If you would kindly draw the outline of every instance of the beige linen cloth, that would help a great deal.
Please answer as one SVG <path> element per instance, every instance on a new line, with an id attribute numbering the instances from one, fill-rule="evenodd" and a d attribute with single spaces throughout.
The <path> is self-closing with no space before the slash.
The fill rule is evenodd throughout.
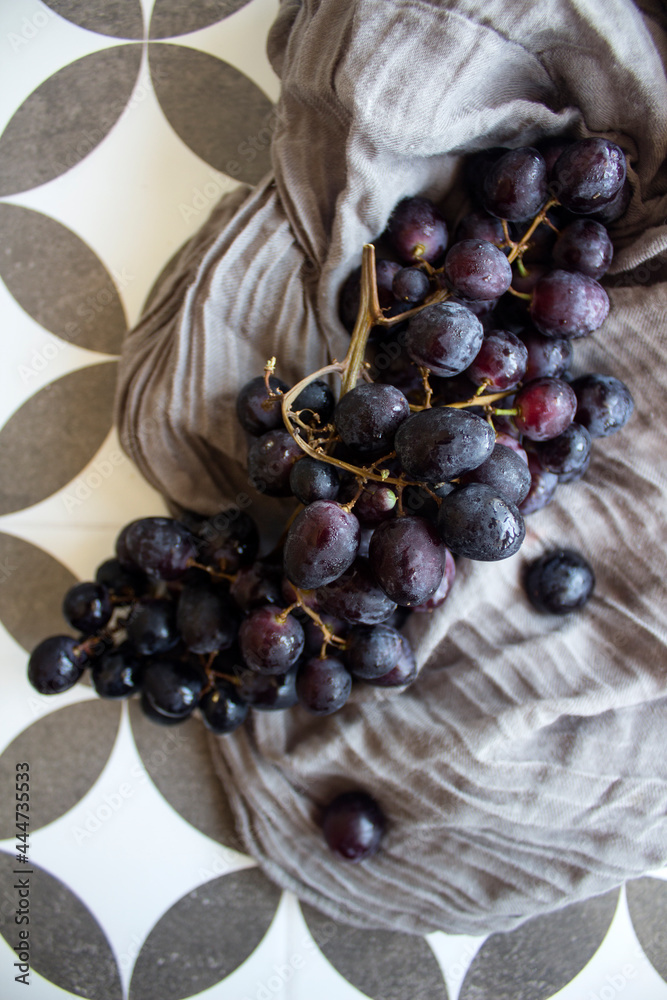
<path id="1" fill-rule="evenodd" d="M 608 136 L 626 151 L 633 194 L 630 210 L 613 231 L 617 251 L 608 284 L 613 308 L 603 328 L 575 348 L 575 370 L 614 374 L 630 384 L 637 409 L 625 431 L 594 443 L 594 460 L 585 481 L 560 487 L 554 503 L 528 519 L 528 537 L 519 555 L 495 565 L 461 561 L 454 591 L 442 609 L 407 626 L 423 673 L 406 693 L 384 692 L 360 684 L 344 711 L 322 720 L 300 710 L 260 715 L 234 735 L 212 740 L 212 752 L 235 814 L 242 843 L 273 879 L 336 918 L 356 924 L 420 933 L 435 929 L 472 934 L 511 928 L 530 916 L 600 892 L 667 862 L 667 594 L 667 482 L 667 290 L 660 258 L 667 248 L 667 32 L 661 4 L 611 0 L 285 0 L 270 37 L 268 52 L 282 80 L 271 175 L 254 190 L 242 189 L 225 198 L 179 258 L 148 313 L 126 340 L 120 374 L 117 413 L 123 445 L 150 482 L 177 504 L 211 514 L 240 498 L 262 524 L 290 506 L 251 494 L 244 469 L 246 443 L 233 415 L 236 390 L 276 354 L 279 374 L 289 382 L 345 353 L 348 338 L 337 319 L 337 293 L 367 240 L 378 236 L 398 199 L 419 192 L 444 201 L 451 218 L 463 209 L 453 195 L 462 154 L 498 144 L 523 145 L 553 134 Z M 596 594 L 583 612 L 564 619 L 540 615 L 529 607 L 519 584 L 526 562 L 555 544 L 573 547 L 588 556 L 597 574 Z M 382 853 L 356 867 L 331 860 L 317 825 L 317 808 L 342 790 L 361 787 L 374 795 L 390 818 Z"/>

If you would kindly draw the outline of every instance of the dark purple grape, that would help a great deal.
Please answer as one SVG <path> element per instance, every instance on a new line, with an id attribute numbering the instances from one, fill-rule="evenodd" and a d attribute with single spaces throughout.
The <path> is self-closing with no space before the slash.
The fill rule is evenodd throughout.
<path id="1" fill-rule="evenodd" d="M 554 270 L 541 277 L 535 287 L 530 305 L 530 313 L 533 323 L 546 336 L 563 337 L 578 339 L 599 328 L 607 317 L 609 310 L 609 299 L 605 290 L 598 282 L 584 274 L 562 270 Z"/>
<path id="2" fill-rule="evenodd" d="M 127 540 L 131 529 L 142 519 L 138 519 L 129 523 L 122 528 L 116 539 L 115 546 L 116 557 L 121 566 L 125 569 L 136 572 L 137 568 L 134 563 L 127 549 Z"/>
<path id="3" fill-rule="evenodd" d="M 492 330 L 484 339 L 477 355 L 467 370 L 466 374 L 476 387 L 486 383 L 489 390 L 504 390 L 515 387 L 524 377 L 528 358 L 526 347 L 513 332 L 501 330 Z"/>
<path id="4" fill-rule="evenodd" d="M 334 798 L 326 807 L 323 814 L 322 826 L 324 838 L 331 851 L 340 859 L 356 863 L 360 862 L 374 855 L 378 850 L 386 828 L 386 820 L 376 801 L 363 791 L 349 791 Z"/>
<path id="5" fill-rule="evenodd" d="M 177 615 L 177 627 L 183 640 L 190 651 L 199 654 L 206 654 L 230 647 L 236 638 L 238 623 L 221 588 L 203 579 L 185 582 L 178 598 Z"/>
<path id="6" fill-rule="evenodd" d="M 572 471 L 558 474 L 558 480 L 559 484 L 565 484 L 575 482 L 580 480 L 585 476 L 589 469 L 591 460 L 591 455 L 589 452 L 589 455 L 579 468 L 577 468 Z"/>
<path id="7" fill-rule="evenodd" d="M 427 306 L 410 320 L 406 340 L 406 348 L 411 359 L 418 365 L 425 366 L 437 376 L 450 377 L 463 371 L 475 359 L 483 340 L 483 326 L 471 310 L 461 304 L 448 301 Z"/>
<path id="8" fill-rule="evenodd" d="M 96 582 L 106 587 L 117 600 L 128 601 L 141 596 L 146 592 L 149 586 L 149 582 L 146 576 L 138 570 L 125 568 L 117 558 L 112 558 L 107 560 L 98 567 L 95 577 Z"/>
<path id="9" fill-rule="evenodd" d="M 103 584 L 88 582 L 83 582 L 69 589 L 64 597 L 62 609 L 64 618 L 74 629 L 87 634 L 91 634 L 98 631 L 108 623 L 113 610 L 108 589 Z"/>
<path id="10" fill-rule="evenodd" d="M 183 519 L 198 540 L 199 548 L 198 560 L 232 574 L 242 567 L 251 565 L 256 558 L 259 547 L 259 533 L 256 523 L 250 515 L 235 506 L 221 511 L 209 517 L 204 517 L 189 511 L 184 512 Z"/>
<path id="11" fill-rule="evenodd" d="M 519 505 L 519 510 L 523 516 L 533 513 L 549 504 L 553 497 L 559 482 L 558 476 L 543 469 L 536 454 L 531 451 L 528 455 L 528 467 L 531 474 L 531 486 L 527 495 Z"/>
<path id="12" fill-rule="evenodd" d="M 481 464 L 493 450 L 495 439 L 493 431 L 486 420 L 468 411 L 446 407 L 435 407 L 413 414 L 399 429 L 395 441 L 395 449 L 402 466 L 409 477 L 421 481 L 437 483 L 449 480 Z"/>
<path id="13" fill-rule="evenodd" d="M 345 622 L 354 624 L 361 623 L 374 624 L 386 621 L 395 610 L 396 605 L 380 588 L 376 582 L 366 559 L 358 557 L 353 563 L 340 577 L 316 590 L 317 605 L 326 612 Z"/>
<path id="14" fill-rule="evenodd" d="M 175 519 L 163 517 L 146 517 L 131 523 L 125 530 L 122 547 L 133 566 L 137 567 L 150 577 L 166 580 L 177 579 L 185 573 L 190 562 L 195 558 L 197 551 L 195 539 L 187 527 Z M 119 560 L 124 561 L 119 552 Z"/>
<path id="15" fill-rule="evenodd" d="M 68 636 L 53 636 L 44 640 L 33 650 L 28 663 L 28 680 L 40 694 L 58 694 L 71 688 L 80 678 L 89 659 L 88 654 L 82 647 L 81 641 Z"/>
<path id="16" fill-rule="evenodd" d="M 516 553 L 522 544 L 525 534 L 523 518 L 516 505 L 501 498 L 493 488 L 484 484 L 471 483 L 463 486 L 442 500 L 438 525 L 442 540 L 454 554 L 481 561 L 494 561 L 506 558 Z"/>
<path id="17" fill-rule="evenodd" d="M 626 178 L 623 185 L 615 197 L 611 201 L 598 211 L 595 212 L 591 217 L 602 224 L 608 226 L 622 217 L 625 213 L 631 200 L 632 194 L 632 189 L 629 180 Z"/>
<path id="18" fill-rule="evenodd" d="M 590 460 L 591 438 L 586 428 L 577 423 L 572 422 L 563 433 L 552 439 L 536 444 L 535 451 L 543 467 L 548 471 L 560 476 L 573 474 L 583 470 Z"/>
<path id="19" fill-rule="evenodd" d="M 205 675 L 190 663 L 158 658 L 145 663 L 142 686 L 144 696 L 155 711 L 167 717 L 181 719 L 188 717 L 196 706 L 204 686 Z"/>
<path id="20" fill-rule="evenodd" d="M 312 381 L 301 391 L 292 404 L 291 409 L 301 414 L 301 419 L 310 425 L 322 427 L 328 423 L 332 417 L 336 402 L 333 392 L 324 380 L 318 379 Z M 319 421 L 314 418 L 319 416 Z"/>
<path id="21" fill-rule="evenodd" d="M 532 147 L 522 147 L 507 152 L 492 165 L 485 178 L 483 203 L 486 210 L 499 218 L 517 222 L 532 219 L 544 205 L 547 199 L 547 169 L 544 159 L 538 151 Z"/>
<path id="22" fill-rule="evenodd" d="M 251 484 L 257 491 L 275 497 L 285 497 L 291 495 L 289 480 L 292 466 L 303 455 L 303 451 L 287 430 L 273 430 L 254 440 L 248 451 L 248 477 Z"/>
<path id="23" fill-rule="evenodd" d="M 337 430 L 345 445 L 362 453 L 374 452 L 380 450 L 389 450 L 396 430 L 410 414 L 409 403 L 401 391 L 392 386 L 379 383 L 363 383 L 354 388 L 341 397 L 334 411 L 334 422 Z"/>
<path id="24" fill-rule="evenodd" d="M 554 614 L 567 614 L 583 607 L 592 594 L 595 584 L 595 577 L 592 567 L 581 554 L 571 550 L 556 550 L 547 553 L 529 565 L 525 575 L 525 588 L 530 601 L 537 610 Z"/>
<path id="25" fill-rule="evenodd" d="M 517 505 L 521 503 L 528 494 L 531 486 L 531 475 L 526 461 L 512 449 L 497 442 L 491 454 L 480 466 L 461 477 L 461 481 L 465 483 L 474 482 L 483 483 L 493 488 L 500 497 Z"/>
<path id="26" fill-rule="evenodd" d="M 234 672 L 238 681 L 238 690 L 240 698 L 255 710 L 264 711 L 281 711 L 292 707 L 298 703 L 298 698 L 296 692 L 296 681 L 297 667 L 296 665 L 284 674 L 276 674 L 272 675 L 260 674 L 248 668 L 237 668 Z"/>
<path id="27" fill-rule="evenodd" d="M 541 141 L 538 145 L 539 151 L 543 158 L 547 169 L 547 173 L 550 177 L 554 166 L 562 152 L 570 145 L 571 140 L 563 137 L 551 137 Z"/>
<path id="28" fill-rule="evenodd" d="M 354 329 L 360 304 L 361 270 L 359 266 L 347 279 L 342 289 L 340 304 L 340 316 L 343 324 L 350 333 Z M 396 304 L 392 289 L 393 276 L 400 269 L 401 265 L 391 261 L 376 258 L 375 269 L 379 304 L 384 310 L 386 315 L 392 311 L 391 306 Z"/>
<path id="29" fill-rule="evenodd" d="M 634 411 L 634 402 L 628 387 L 616 377 L 594 373 L 588 373 L 574 380 L 571 385 L 577 400 L 576 421 L 587 429 L 592 438 L 605 437 L 621 429 L 628 421 Z"/>
<path id="30" fill-rule="evenodd" d="M 559 379 L 543 377 L 526 384 L 516 395 L 514 404 L 518 412 L 514 418 L 516 425 L 522 434 L 534 441 L 544 441 L 556 437 L 566 429 L 574 418 L 577 406 L 577 401 L 574 391 L 567 382 Z"/>
<path id="31" fill-rule="evenodd" d="M 416 263 L 423 260 L 432 262 L 442 255 L 447 247 L 448 235 L 446 223 L 433 203 L 422 197 L 405 198 L 395 207 L 387 225 L 387 233 L 390 244 L 400 259 L 408 263 Z"/>
<path id="32" fill-rule="evenodd" d="M 168 726 L 180 724 L 186 721 L 190 713 L 180 716 L 169 716 L 156 709 L 149 700 L 143 690 L 140 697 L 140 705 L 142 713 L 153 723 L 164 726 Z"/>
<path id="33" fill-rule="evenodd" d="M 397 300 L 413 304 L 421 303 L 427 296 L 430 290 L 430 282 L 426 273 L 418 267 L 407 267 L 399 269 L 394 276 L 392 286 L 393 294 Z"/>
<path id="34" fill-rule="evenodd" d="M 93 662 L 91 670 L 91 679 L 96 692 L 100 697 L 112 699 L 126 698 L 137 692 L 141 686 L 143 668 L 138 658 L 128 643 L 124 643 L 116 648 L 109 649 Z"/>
<path id="35" fill-rule="evenodd" d="M 303 649 L 305 639 L 303 629 L 299 621 L 291 614 L 286 615 L 278 608 L 272 605 L 266 605 L 251 612 L 243 621 L 239 630 L 239 643 L 244 662 L 252 669 L 265 674 L 284 674 L 298 659 Z"/>
<path id="36" fill-rule="evenodd" d="M 335 500 L 338 496 L 340 488 L 340 479 L 337 469 L 329 463 L 304 455 L 304 457 L 295 462 L 290 473 L 290 490 L 305 506 L 317 500 Z"/>
<path id="37" fill-rule="evenodd" d="M 507 291 L 512 281 L 512 269 L 504 253 L 492 243 L 477 239 L 467 239 L 454 244 L 449 251 L 445 260 L 445 274 L 455 294 L 467 299 L 476 300 L 495 299 Z"/>
<path id="38" fill-rule="evenodd" d="M 543 376 L 560 378 L 569 368 L 573 354 L 573 347 L 570 339 L 547 337 L 535 330 L 527 330 L 520 335 L 526 347 L 528 356 L 524 380 L 528 382 Z"/>
<path id="39" fill-rule="evenodd" d="M 618 145 L 606 139 L 594 137 L 574 142 L 565 149 L 553 167 L 550 189 L 564 207 L 578 214 L 589 214 L 600 211 L 614 199 L 622 188 L 626 177 L 626 164 L 624 152 Z"/>
<path id="40" fill-rule="evenodd" d="M 577 219 L 562 230 L 557 239 L 553 251 L 553 261 L 559 268 L 582 273 L 594 279 L 599 279 L 608 271 L 613 255 L 613 246 L 604 226 L 592 219 Z"/>
<path id="41" fill-rule="evenodd" d="M 478 209 L 464 216 L 458 225 L 456 231 L 456 242 L 468 239 L 484 240 L 496 244 L 502 244 L 506 239 L 501 221 L 496 217 L 482 210 Z"/>
<path id="42" fill-rule="evenodd" d="M 284 569 L 287 576 L 296 587 L 310 589 L 322 586 L 338 578 L 353 562 L 358 550 L 360 538 L 360 523 L 354 514 L 333 501 L 317 501 L 300 512 L 290 526 L 284 545 Z"/>
<path id="43" fill-rule="evenodd" d="M 415 516 L 404 516 L 383 524 L 376 529 L 369 548 L 369 561 L 375 579 L 391 600 L 402 606 L 421 605 L 435 592 L 442 579 L 445 562 L 445 548 L 434 527 L 426 519 Z"/>
<path id="44" fill-rule="evenodd" d="M 381 308 L 385 309 L 389 308 L 395 304 L 395 298 L 393 290 L 393 281 L 397 273 L 401 270 L 401 266 L 395 262 L 384 259 L 376 259 L 375 269 L 376 273 L 376 281 L 379 303 Z"/>
<path id="45" fill-rule="evenodd" d="M 467 188 L 475 202 L 482 202 L 485 178 L 495 162 L 508 151 L 506 147 L 497 146 L 476 152 L 465 158 L 464 163 L 464 174 Z"/>
<path id="46" fill-rule="evenodd" d="M 399 658 L 398 662 L 395 667 L 386 674 L 373 679 L 367 679 L 365 683 L 378 687 L 387 688 L 402 687 L 406 687 L 412 683 L 418 677 L 418 670 L 414 655 L 409 643 L 405 640 L 403 646 L 402 654 Z"/>
<path id="47" fill-rule="evenodd" d="M 496 445 L 503 445 L 508 447 L 521 457 L 522 461 L 528 464 L 528 457 L 526 452 L 517 439 L 512 433 L 497 432 L 496 441 Z M 501 419 L 510 419 L 496 417 L 495 422 L 497 427 Z"/>
<path id="48" fill-rule="evenodd" d="M 246 432 L 254 436 L 258 436 L 275 429 L 282 428 L 283 424 L 282 413 L 282 400 L 280 396 L 268 396 L 264 376 L 257 376 L 245 384 L 239 392 L 236 402 L 236 415 L 239 422 Z M 269 376 L 269 386 L 274 392 L 282 394 L 288 391 L 290 387 L 283 381 L 274 376 Z"/>
<path id="49" fill-rule="evenodd" d="M 434 520 L 437 518 L 438 506 L 437 502 L 432 495 L 423 488 L 416 485 L 410 484 L 404 488 L 402 499 L 403 506 L 405 513 L 424 517 L 430 520 Z M 449 484 L 446 484 L 451 489 L 455 488 Z"/>
<path id="50" fill-rule="evenodd" d="M 343 485 L 339 498 L 340 502 L 349 503 L 355 496 L 354 513 L 362 525 L 374 526 L 394 516 L 397 502 L 397 497 L 393 488 L 386 484 L 371 480 L 366 482 L 360 493 L 356 476 L 350 475 Z"/>
<path id="51" fill-rule="evenodd" d="M 249 567 L 243 567 L 235 575 L 230 587 L 230 595 L 242 611 L 247 612 L 253 608 L 267 604 L 280 604 L 282 596 L 281 582 L 282 574 L 282 566 L 263 560 L 259 560 Z"/>
<path id="52" fill-rule="evenodd" d="M 180 639 L 176 624 L 175 608 L 171 600 L 146 598 L 137 602 L 133 607 L 127 619 L 126 628 L 128 639 L 134 650 L 143 657 L 166 652 L 176 646 Z"/>
<path id="53" fill-rule="evenodd" d="M 442 580 L 435 592 L 426 601 L 419 605 L 414 606 L 411 610 L 418 613 L 429 613 L 437 608 L 442 606 L 449 594 L 454 583 L 456 572 L 456 566 L 454 558 L 449 549 L 445 549 L 445 567 Z"/>
<path id="54" fill-rule="evenodd" d="M 406 641 L 399 631 L 387 625 L 378 624 L 376 625 L 357 625 L 350 632 L 347 640 L 346 659 L 349 669 L 353 676 L 365 680 L 382 677 L 394 669 L 403 655 L 403 648 Z"/>
<path id="55" fill-rule="evenodd" d="M 236 686 L 222 679 L 217 679 L 214 686 L 207 691 L 200 700 L 199 707 L 204 723 L 208 729 L 217 734 L 228 734 L 241 726 L 247 717 L 249 708 L 247 703 L 240 696 Z"/>
<path id="56" fill-rule="evenodd" d="M 330 715 L 343 707 L 351 692 L 352 678 L 341 660 L 333 656 L 328 656 L 324 658 L 312 657 L 298 667 L 296 681 L 296 689 L 299 703 L 310 712 L 319 715 Z"/>

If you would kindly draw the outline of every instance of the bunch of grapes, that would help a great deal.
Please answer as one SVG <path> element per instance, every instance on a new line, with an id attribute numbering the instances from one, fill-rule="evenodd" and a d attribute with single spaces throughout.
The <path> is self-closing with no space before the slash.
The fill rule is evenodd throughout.
<path id="1" fill-rule="evenodd" d="M 551 141 L 542 148 L 494 149 L 476 155 L 467 162 L 468 186 L 478 206 L 458 222 L 455 242 L 448 248 L 448 226 L 434 204 L 419 196 L 398 203 L 378 244 L 388 256 L 377 258 L 374 245 L 364 247 L 361 266 L 342 288 L 341 317 L 352 333 L 348 354 L 290 387 L 275 375 L 275 358 L 238 393 L 237 417 L 249 437 L 249 482 L 268 496 L 296 498 L 300 503 L 274 552 L 259 558 L 259 531 L 249 514 L 234 508 L 209 519 L 185 510 L 180 518 L 152 517 L 133 521 L 118 536 L 115 556 L 98 568 L 95 581 L 76 585 L 64 597 L 63 616 L 80 637 L 54 636 L 39 644 L 29 660 L 29 679 L 42 694 L 67 690 L 89 668 L 94 688 L 101 697 L 140 696 L 144 712 L 160 724 L 180 723 L 196 710 L 215 733 L 230 733 L 244 722 L 250 710 L 281 710 L 297 704 L 322 716 L 342 708 L 355 683 L 404 688 L 417 676 L 414 656 L 400 628 L 408 614 L 431 612 L 445 602 L 455 578 L 455 556 L 492 562 L 516 554 L 525 536 L 524 517 L 548 503 L 559 484 L 580 478 L 588 469 L 592 439 L 618 431 L 632 414 L 632 397 L 623 382 L 607 374 L 569 375 L 573 342 L 603 325 L 610 304 L 600 280 L 609 266 L 613 249 L 605 226 L 623 213 L 629 199 L 624 154 L 614 143 L 594 138 L 575 142 Z M 583 605 L 592 588 L 593 575 L 576 554 L 567 552 L 534 568 L 528 584 L 532 601 L 541 609 L 563 613 Z M 328 384 L 333 374 L 341 380 L 338 394 Z"/>

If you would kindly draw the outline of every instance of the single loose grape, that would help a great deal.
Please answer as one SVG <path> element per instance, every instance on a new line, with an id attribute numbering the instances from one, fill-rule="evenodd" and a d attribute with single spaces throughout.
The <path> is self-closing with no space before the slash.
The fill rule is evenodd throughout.
<path id="1" fill-rule="evenodd" d="M 349 791 L 338 796 L 327 805 L 323 813 L 322 828 L 325 840 L 331 851 L 340 859 L 356 863 L 370 857 L 377 852 L 386 828 L 386 820 L 377 802 L 366 793 L 361 791 Z"/>
<path id="2" fill-rule="evenodd" d="M 554 614 L 567 614 L 579 609 L 588 601 L 593 592 L 595 584 L 595 577 L 591 566 L 581 554 L 571 550 L 561 549 L 545 554 L 528 567 L 525 576 L 525 589 L 531 602 L 537 610 Z"/>

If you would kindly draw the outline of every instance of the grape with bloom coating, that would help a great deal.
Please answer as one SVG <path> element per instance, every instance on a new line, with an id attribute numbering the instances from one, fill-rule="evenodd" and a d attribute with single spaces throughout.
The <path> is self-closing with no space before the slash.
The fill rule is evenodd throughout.
<path id="1" fill-rule="evenodd" d="M 599 137 L 593 137 L 574 142 L 567 146 L 554 165 L 552 172 L 551 190 L 565 208 L 582 215 L 598 212 L 615 199 L 623 187 L 626 176 L 626 164 L 624 152 L 617 144 Z"/>
<path id="2" fill-rule="evenodd" d="M 441 537 L 447 546 L 454 554 L 481 561 L 494 561 L 507 558 L 518 551 L 525 536 L 525 526 L 521 515 L 516 505 L 501 498 L 493 488 L 484 484 L 473 483 L 462 486 L 443 500 L 439 512 L 438 525 Z"/>
<path id="3" fill-rule="evenodd" d="M 530 305 L 531 318 L 538 330 L 546 336 L 562 337 L 578 339 L 599 328 L 607 317 L 610 305 L 606 291 L 596 280 L 584 274 L 557 269 L 548 273 L 537 281 Z"/>
<path id="4" fill-rule="evenodd" d="M 329 715 L 341 709 L 351 693 L 352 679 L 343 662 L 334 656 L 321 657 L 312 657 L 300 666 L 297 672 L 296 687 L 299 703 L 311 713 L 319 715 Z"/>
<path id="5" fill-rule="evenodd" d="M 416 516 L 405 516 L 382 524 L 375 530 L 369 546 L 369 560 L 372 571 L 379 585 L 392 601 L 403 606 L 422 604 L 435 592 L 442 579 L 445 562 L 445 547 L 431 523 L 424 518 Z"/>
<path id="6" fill-rule="evenodd" d="M 241 654 L 246 665 L 260 673 L 267 674 L 284 674 L 297 661 L 303 649 L 305 640 L 303 629 L 299 621 L 291 614 L 286 615 L 274 605 L 266 605 L 251 612 L 242 622 L 238 635 Z"/>
<path id="7" fill-rule="evenodd" d="M 406 346 L 410 358 L 418 365 L 427 367 L 435 376 L 448 377 L 462 372 L 474 360 L 482 344 L 484 335 L 482 323 L 469 309 L 459 303 L 448 301 L 427 306 L 409 321 Z"/>
<path id="8" fill-rule="evenodd" d="M 117 542 L 119 559 L 125 564 L 127 559 L 131 565 L 138 568 L 151 577 L 166 580 L 177 579 L 185 573 L 191 560 L 196 556 L 197 548 L 194 536 L 182 523 L 174 519 L 165 517 L 146 517 L 133 522 L 124 529 Z"/>
<path id="9" fill-rule="evenodd" d="M 628 387 L 620 380 L 614 377 L 595 373 L 589 373 L 576 379 L 571 383 L 577 399 L 576 420 L 587 429 L 591 437 L 605 437 L 621 429 L 631 417 L 634 407 L 634 402 Z"/>
<path id="10" fill-rule="evenodd" d="M 251 484 L 258 491 L 274 497 L 291 496 L 290 477 L 293 464 L 304 454 L 287 430 L 273 430 L 255 439 L 248 451 L 248 477 Z"/>
<path id="11" fill-rule="evenodd" d="M 556 474 L 546 471 L 542 466 L 537 455 L 531 451 L 528 455 L 528 467 L 531 474 L 531 484 L 528 494 L 519 505 L 519 510 L 523 516 L 536 512 L 549 504 L 554 495 L 560 479 Z"/>
<path id="12" fill-rule="evenodd" d="M 501 219 L 518 222 L 530 219 L 538 213 L 547 200 L 547 170 L 545 161 L 539 152 L 533 147 L 523 147 L 506 152 L 492 165 L 486 176 L 484 184 L 484 209 Z"/>
<path id="13" fill-rule="evenodd" d="M 446 250 L 448 239 L 447 225 L 435 205 L 426 198 L 414 197 L 404 199 L 395 207 L 387 225 L 387 236 L 396 254 L 406 263 L 414 263 L 424 260 L 432 263 Z"/>
<path id="14" fill-rule="evenodd" d="M 527 351 L 527 363 L 524 379 L 528 382 L 543 376 L 560 377 L 569 369 L 573 354 L 573 347 L 570 339 L 547 337 L 535 330 L 531 329 L 520 334 Z"/>
<path id="15" fill-rule="evenodd" d="M 429 613 L 437 608 L 442 606 L 447 598 L 455 579 L 456 571 L 456 566 L 454 558 L 450 550 L 445 548 L 445 566 L 442 581 L 434 593 L 422 604 L 413 606 L 411 611 L 421 613 Z"/>
<path id="16" fill-rule="evenodd" d="M 206 654 L 230 647 L 235 639 L 238 627 L 236 619 L 221 589 L 213 584 L 202 574 L 201 578 L 185 581 L 178 599 L 177 612 L 177 629 L 190 651 L 199 654 Z"/>
<path id="17" fill-rule="evenodd" d="M 290 388 L 285 382 L 274 376 L 269 376 L 269 386 L 275 395 L 268 395 L 264 376 L 257 376 L 246 383 L 241 389 L 236 400 L 236 415 L 239 422 L 246 432 L 253 436 L 258 436 L 268 431 L 283 427 L 281 405 L 282 401 L 279 394 L 287 392 Z"/>
<path id="18" fill-rule="evenodd" d="M 330 464 L 306 455 L 295 462 L 291 469 L 289 482 L 291 492 L 305 505 L 318 500 L 336 500 L 340 487 L 340 479 L 336 468 Z"/>
<path id="19" fill-rule="evenodd" d="M 396 605 L 378 585 L 371 570 L 367 559 L 357 557 L 350 567 L 335 580 L 317 589 L 315 593 L 318 607 L 345 622 L 354 624 L 361 623 L 374 624 L 386 621 L 396 609 Z"/>
<path id="20" fill-rule="evenodd" d="M 392 284 L 392 291 L 397 300 L 414 304 L 422 302 L 428 294 L 430 289 L 429 279 L 425 272 L 417 267 L 408 267 L 399 269 L 394 276 Z"/>
<path id="21" fill-rule="evenodd" d="M 576 422 L 572 422 L 563 433 L 554 438 L 536 444 L 535 449 L 541 464 L 548 471 L 561 476 L 565 475 L 569 476 L 584 470 L 590 460 L 591 438 L 586 428 Z"/>
<path id="22" fill-rule="evenodd" d="M 449 480 L 481 464 L 493 450 L 495 439 L 493 431 L 486 420 L 465 410 L 442 407 L 434 407 L 414 414 L 401 425 L 395 439 L 395 449 L 402 466 L 409 477 L 421 481 L 437 483 Z"/>
<path id="23" fill-rule="evenodd" d="M 461 482 L 467 483 L 472 482 L 484 483 L 494 489 L 500 497 L 513 503 L 518 504 L 524 500 L 531 488 L 531 475 L 526 461 L 515 451 L 509 447 L 497 442 L 491 454 L 480 466 L 461 477 Z"/>
<path id="24" fill-rule="evenodd" d="M 290 526 L 284 545 L 284 569 L 287 576 L 295 586 L 305 589 L 311 589 L 322 586 L 338 578 L 354 562 L 360 542 L 360 525 L 355 515 L 333 501 L 316 501 L 300 512 Z"/>
<path id="25" fill-rule="evenodd" d="M 512 268 L 503 252 L 493 244 L 487 241 L 475 239 L 468 239 L 455 244 L 450 249 L 445 260 L 445 274 L 455 294 L 467 299 L 476 300 L 485 300 L 494 299 L 506 292 L 512 282 Z"/>
<path id="26" fill-rule="evenodd" d="M 488 391 L 501 391 L 515 387 L 524 377 L 528 356 L 526 346 L 512 331 L 493 330 L 485 336 L 477 355 L 465 373 L 477 387 L 485 383 Z"/>
<path id="27" fill-rule="evenodd" d="M 547 377 L 543 377 L 527 384 L 515 396 L 515 406 L 517 412 L 514 418 L 517 428 L 528 438 L 535 441 L 544 441 L 556 437 L 566 429 L 574 418 L 577 407 L 576 395 L 570 385 L 563 380 Z"/>
<path id="28" fill-rule="evenodd" d="M 546 553 L 528 566 L 525 577 L 525 588 L 530 601 L 537 610 L 554 614 L 567 614 L 579 609 L 588 601 L 593 592 L 595 584 L 595 577 L 591 566 L 581 554 L 572 550 L 560 549 Z"/>
<path id="29" fill-rule="evenodd" d="M 346 660 L 353 676 L 366 680 L 384 676 L 395 668 L 403 653 L 404 638 L 399 631 L 388 625 L 378 624 L 376 625 L 358 625 L 351 630 L 347 638 Z"/>
<path id="30" fill-rule="evenodd" d="M 554 263 L 560 268 L 580 272 L 594 279 L 599 279 L 608 271 L 613 255 L 613 247 L 606 228 L 597 221 L 590 219 L 577 219 L 561 231 L 554 246 L 552 254 Z"/>
<path id="31" fill-rule="evenodd" d="M 334 411 L 334 423 L 341 438 L 346 445 L 363 453 L 389 449 L 396 431 L 400 424 L 411 414 L 408 401 L 401 391 L 393 386 L 380 383 L 364 383 L 343 394 Z"/>

